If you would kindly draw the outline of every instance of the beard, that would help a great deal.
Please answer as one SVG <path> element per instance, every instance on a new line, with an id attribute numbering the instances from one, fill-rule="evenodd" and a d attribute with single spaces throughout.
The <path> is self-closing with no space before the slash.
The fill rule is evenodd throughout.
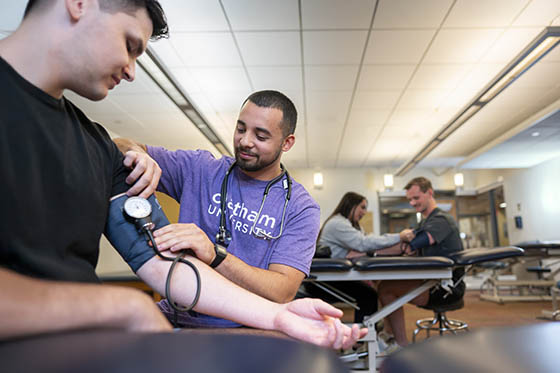
<path id="1" fill-rule="evenodd" d="M 275 155 L 269 159 L 263 159 L 258 155 L 251 152 L 243 149 L 240 147 L 235 147 L 235 157 L 237 165 L 243 170 L 249 172 L 253 172 L 258 171 L 265 168 L 269 166 L 278 160 L 280 156 L 281 152 L 281 148 L 279 147 Z M 245 160 L 240 157 L 240 151 L 253 155 L 255 157 L 251 160 Z"/>

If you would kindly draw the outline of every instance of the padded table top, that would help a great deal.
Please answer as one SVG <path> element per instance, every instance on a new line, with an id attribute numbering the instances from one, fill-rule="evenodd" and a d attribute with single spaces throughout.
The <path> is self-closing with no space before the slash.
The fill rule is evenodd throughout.
<path id="1" fill-rule="evenodd" d="M 172 333 L 129 333 L 122 331 L 86 331 L 46 335 L 9 341 L 0 342 L 0 358 L 1 370 L 6 372 L 109 373 L 132 372 L 136 373 L 167 372 L 243 373 L 256 372 L 308 372 L 323 373 L 348 372 L 333 351 L 285 338 L 267 337 L 251 335 L 226 334 Z"/>
<path id="2" fill-rule="evenodd" d="M 412 345 L 390 356 L 382 363 L 381 372 L 386 373 L 398 372 L 403 373 L 427 373 L 440 372 L 469 373 L 476 372 L 497 373 L 558 372 L 560 368 L 560 359 L 558 355 L 558 349 L 560 345 L 560 322 L 551 322 L 529 326 L 481 329 L 472 332 L 433 338 L 416 345 Z"/>

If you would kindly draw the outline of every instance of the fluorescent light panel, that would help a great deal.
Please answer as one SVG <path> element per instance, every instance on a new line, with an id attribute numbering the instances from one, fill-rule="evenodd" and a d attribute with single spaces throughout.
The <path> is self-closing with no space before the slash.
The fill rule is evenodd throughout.
<path id="1" fill-rule="evenodd" d="M 489 102 L 503 90 L 512 83 L 533 65 L 537 62 L 556 46 L 560 40 L 560 36 L 548 36 L 519 62 L 512 67 L 509 71 L 486 91 L 479 99 L 480 102 L 485 103 Z"/>
<path id="2" fill-rule="evenodd" d="M 511 84 L 555 47 L 560 43 L 560 27 L 548 27 L 537 37 L 486 87 L 481 92 L 476 98 L 472 100 L 463 112 L 454 118 L 417 154 L 400 167 L 395 174 L 397 176 L 402 176 L 408 172 L 444 140 L 472 117 L 484 106 Z"/>
<path id="3" fill-rule="evenodd" d="M 468 120 L 482 108 L 478 105 L 471 106 L 450 123 L 436 138 L 441 142 L 447 138 L 450 135 L 464 123 Z"/>

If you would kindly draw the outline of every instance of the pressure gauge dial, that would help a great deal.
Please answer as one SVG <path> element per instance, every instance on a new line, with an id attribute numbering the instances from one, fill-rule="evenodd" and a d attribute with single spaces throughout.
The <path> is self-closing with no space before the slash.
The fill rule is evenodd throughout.
<path id="1" fill-rule="evenodd" d="M 136 219 L 144 219 L 150 216 L 152 212 L 152 207 L 150 203 L 147 199 L 140 197 L 129 197 L 125 202 L 123 208 L 125 213 L 130 217 Z"/>

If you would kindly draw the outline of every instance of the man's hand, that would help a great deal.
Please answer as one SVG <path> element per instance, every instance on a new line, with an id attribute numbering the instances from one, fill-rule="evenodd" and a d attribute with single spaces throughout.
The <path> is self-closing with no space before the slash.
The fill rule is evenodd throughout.
<path id="1" fill-rule="evenodd" d="M 301 340 L 321 346 L 336 349 L 348 349 L 367 334 L 367 328 L 360 329 L 358 325 L 354 324 L 351 328 L 341 323 L 340 318 L 342 315 L 342 311 L 318 299 L 303 298 L 293 301 L 284 305 L 284 309 L 277 315 L 274 321 L 274 328 L 285 333 L 290 336 Z"/>
<path id="2" fill-rule="evenodd" d="M 415 236 L 414 231 L 411 229 L 404 229 L 404 230 L 399 233 L 399 234 L 401 241 L 405 242 L 409 242 L 413 240 Z"/>
<path id="3" fill-rule="evenodd" d="M 210 240 L 204 231 L 194 224 L 185 224 L 179 223 L 165 226 L 155 231 L 154 234 L 155 241 L 159 251 L 169 250 L 175 252 L 186 249 L 191 249 L 197 258 L 209 265 L 214 259 L 216 255 L 214 249 L 214 245 Z"/>
<path id="4" fill-rule="evenodd" d="M 132 171 L 126 179 L 126 183 L 133 186 L 127 191 L 127 196 L 133 196 L 138 195 L 142 197 L 147 198 L 154 193 L 161 177 L 162 171 L 158 164 L 146 153 L 132 150 L 129 150 L 124 155 L 125 157 L 123 162 L 126 167 L 132 168 Z"/>

